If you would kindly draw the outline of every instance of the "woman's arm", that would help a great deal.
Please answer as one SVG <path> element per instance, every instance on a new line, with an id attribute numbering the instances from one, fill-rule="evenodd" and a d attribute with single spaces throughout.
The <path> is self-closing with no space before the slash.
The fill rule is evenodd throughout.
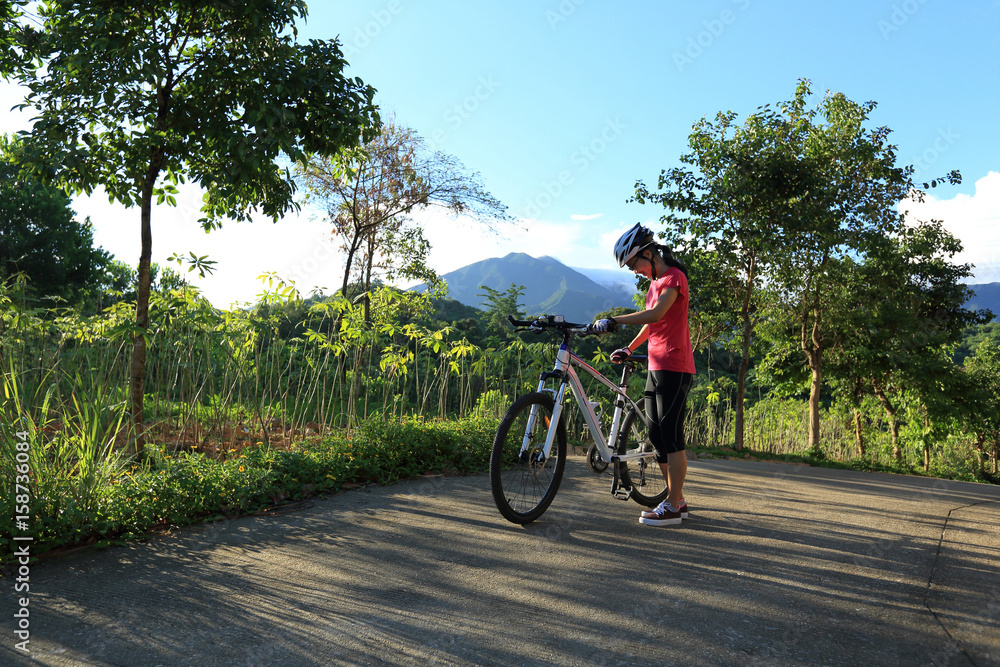
<path id="1" fill-rule="evenodd" d="M 632 341 L 627 347 L 632 353 L 648 339 L 648 325 L 643 325 L 641 329 Z"/>
<path id="2" fill-rule="evenodd" d="M 663 292 L 651 308 L 645 310 L 617 316 L 613 318 L 618 324 L 641 325 L 647 325 L 660 321 L 679 296 L 679 289 L 675 287 L 670 287 Z M 647 327 L 644 327 L 634 341 L 644 334 L 648 337 Z"/>

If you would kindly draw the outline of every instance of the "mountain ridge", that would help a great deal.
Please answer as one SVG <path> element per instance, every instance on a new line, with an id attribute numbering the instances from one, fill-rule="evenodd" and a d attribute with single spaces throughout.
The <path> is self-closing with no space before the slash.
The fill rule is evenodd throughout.
<path id="1" fill-rule="evenodd" d="M 975 295 L 966 302 L 965 307 L 971 310 L 987 309 L 993 312 L 994 316 L 993 322 L 1000 322 L 1000 282 L 992 282 L 994 283 L 970 284 L 967 286 L 973 290 Z"/>
<path id="2" fill-rule="evenodd" d="M 449 297 L 461 303 L 483 309 L 486 301 L 479 295 L 485 286 L 501 292 L 513 285 L 523 285 L 525 289 L 521 300 L 527 315 L 553 314 L 563 315 L 569 321 L 590 322 L 598 313 L 620 306 L 628 307 L 632 305 L 631 295 L 620 289 L 612 289 L 596 282 L 582 273 L 549 256 L 535 257 L 522 253 L 513 252 L 503 257 L 482 260 L 442 275 L 449 285 Z M 428 286 L 421 284 L 410 289 L 422 291 Z"/>

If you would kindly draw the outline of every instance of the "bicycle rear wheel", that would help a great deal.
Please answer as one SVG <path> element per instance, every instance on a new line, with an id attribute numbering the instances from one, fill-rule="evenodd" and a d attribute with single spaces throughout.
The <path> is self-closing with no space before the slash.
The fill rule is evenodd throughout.
<path id="1" fill-rule="evenodd" d="M 557 426 L 556 437 L 548 457 L 541 458 L 554 407 L 553 398 L 546 394 L 535 392 L 522 396 L 509 408 L 496 433 L 490 459 L 490 474 L 492 495 L 499 511 L 509 522 L 525 524 L 535 520 L 547 509 L 556 494 L 564 471 L 567 441 L 565 426 L 561 418 Z M 522 450 L 526 438 L 528 443 Z"/>
<path id="2" fill-rule="evenodd" d="M 632 488 L 630 498 L 647 507 L 655 507 L 668 496 L 668 489 L 661 468 L 653 456 L 619 462 L 619 477 L 623 486 Z M 648 430 L 635 409 L 630 407 L 624 418 L 621 427 L 616 450 L 618 454 L 641 452 L 655 452 L 654 448 L 648 437 Z"/>

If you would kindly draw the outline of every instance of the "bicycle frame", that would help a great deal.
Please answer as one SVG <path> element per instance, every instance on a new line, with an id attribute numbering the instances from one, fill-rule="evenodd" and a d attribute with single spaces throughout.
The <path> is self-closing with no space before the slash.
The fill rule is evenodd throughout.
<path id="1" fill-rule="evenodd" d="M 541 453 L 543 461 L 548 458 L 556 436 L 557 428 L 565 403 L 568 386 L 581 411 L 599 452 L 604 460 L 613 462 L 652 457 L 650 452 L 625 453 L 620 455 L 613 451 L 612 444 L 617 441 L 622 418 L 627 401 L 648 427 L 648 422 L 639 405 L 626 394 L 627 382 L 631 368 L 626 364 L 620 384 L 614 383 L 569 349 L 569 341 L 574 333 L 583 333 L 587 330 L 585 326 L 579 331 L 565 328 L 553 370 L 542 374 L 537 388 L 538 392 L 548 392 L 554 394 L 554 406 L 551 422 L 548 426 L 545 444 Z M 615 395 L 614 411 L 610 430 L 606 438 L 576 369 L 582 369 Z M 521 454 L 530 449 L 531 437 L 538 411 L 537 407 L 532 409 L 522 442 Z M 561 381 L 557 389 L 546 388 L 546 381 L 556 377 Z"/>

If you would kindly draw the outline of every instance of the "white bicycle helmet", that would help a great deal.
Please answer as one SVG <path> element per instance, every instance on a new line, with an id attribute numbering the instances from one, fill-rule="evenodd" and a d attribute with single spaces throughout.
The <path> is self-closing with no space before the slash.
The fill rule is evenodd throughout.
<path id="1" fill-rule="evenodd" d="M 631 259 L 642 250 L 654 243 L 654 236 L 651 230 L 638 223 L 622 235 L 615 244 L 614 251 L 615 258 L 618 262 L 620 267 L 625 268 L 627 263 Z"/>

